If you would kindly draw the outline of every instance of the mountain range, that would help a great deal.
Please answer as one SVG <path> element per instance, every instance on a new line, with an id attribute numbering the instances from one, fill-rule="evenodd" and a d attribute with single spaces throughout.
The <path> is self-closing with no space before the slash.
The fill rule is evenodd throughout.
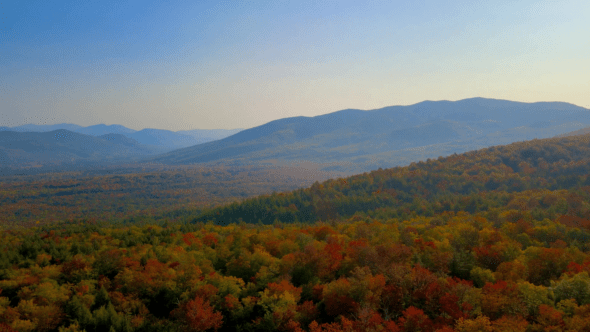
<path id="1" fill-rule="evenodd" d="M 72 169 L 83 166 L 93 167 L 98 165 L 105 164 L 137 162 L 148 156 L 156 155 L 175 149 L 219 139 L 240 131 L 241 129 L 226 130 L 222 129 L 210 130 L 193 130 L 177 132 L 157 129 L 145 129 L 137 131 L 120 125 L 106 125 L 102 124 L 84 127 L 73 124 L 38 125 L 29 124 L 16 127 L 0 127 L 0 175 L 14 174 L 14 169 L 26 169 L 32 167 L 35 172 L 56 170 L 56 167 Z"/>
<path id="2" fill-rule="evenodd" d="M 86 163 L 125 162 L 136 160 L 147 155 L 153 155 L 163 150 L 140 144 L 135 140 L 120 134 L 106 134 L 97 137 L 78 133 L 63 129 L 46 132 L 26 132 L 0 131 L 0 165 L 25 167 L 30 166 L 35 167 L 42 166 Z"/>
<path id="3" fill-rule="evenodd" d="M 62 123 L 53 125 L 38 125 L 30 124 L 13 127 L 0 127 L 0 131 L 29 132 L 48 132 L 60 129 L 64 129 L 73 132 L 97 137 L 102 135 L 111 134 L 120 134 L 136 141 L 140 144 L 151 146 L 156 151 L 161 152 L 190 146 L 224 138 L 244 129 L 218 129 L 208 130 L 204 129 L 186 130 L 174 132 L 175 131 L 148 128 L 137 131 L 117 124 L 111 125 L 100 124 L 84 127 L 73 124 Z"/>
<path id="4" fill-rule="evenodd" d="M 422 160 L 513 142 L 551 137 L 590 126 L 590 109 L 562 102 L 549 102 L 527 103 L 481 98 L 473 98 L 457 101 L 426 101 L 408 106 L 394 106 L 368 111 L 349 109 L 314 117 L 296 117 L 277 120 L 258 127 L 247 129 L 223 139 L 176 150 L 150 158 L 151 162 L 169 164 L 214 163 L 233 164 L 286 164 L 313 163 L 323 170 L 335 170 L 353 174 L 370 170 L 409 164 L 413 161 Z"/>
<path id="5" fill-rule="evenodd" d="M 148 129 L 137 131 L 118 125 L 98 125 L 85 127 L 69 124 L 43 126 L 28 125 L 11 128 L 0 127 L 0 164 L 15 165 L 55 164 L 77 162 L 93 163 L 108 162 L 142 162 L 173 165 L 196 164 L 219 165 L 302 165 L 325 171 L 336 171 L 350 174 L 369 171 L 374 169 L 406 165 L 411 162 L 520 141 L 553 137 L 590 126 L 590 109 L 562 102 L 527 103 L 481 98 L 472 98 L 458 101 L 427 101 L 407 106 L 393 106 L 369 111 L 349 109 L 314 117 L 295 117 L 276 120 L 260 126 L 244 130 L 194 130 L 173 132 L 168 130 Z"/>

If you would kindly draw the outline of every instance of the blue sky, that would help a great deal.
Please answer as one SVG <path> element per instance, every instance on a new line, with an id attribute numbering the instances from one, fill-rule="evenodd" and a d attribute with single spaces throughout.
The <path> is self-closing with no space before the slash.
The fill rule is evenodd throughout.
<path id="1" fill-rule="evenodd" d="M 371 109 L 393 105 L 405 105 L 427 100 L 457 100 L 474 96 L 530 102 L 539 101 L 565 101 L 590 109 L 590 1 L 207 1 L 2 1 L 0 42 L 0 127 L 30 123 L 121 124 L 134 129 L 155 128 L 175 130 L 254 127 L 275 119 L 297 115 L 312 116 L 348 108 Z"/>

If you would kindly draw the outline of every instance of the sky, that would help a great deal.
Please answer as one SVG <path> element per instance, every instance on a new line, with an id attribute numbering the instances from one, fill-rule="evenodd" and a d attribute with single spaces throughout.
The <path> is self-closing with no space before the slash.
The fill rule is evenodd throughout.
<path id="1" fill-rule="evenodd" d="M 251 128 L 283 117 L 320 115 L 350 108 L 368 110 L 394 105 L 408 105 L 427 100 L 456 100 L 480 97 L 528 102 L 545 101 L 564 101 L 590 109 L 590 1 L 376 1 L 345 0 L 333 1 L 193 1 L 92 1 L 0 0 L 0 126 L 70 123 L 86 126 L 97 124 L 120 124 L 133 129 L 153 128 L 173 130 Z"/>

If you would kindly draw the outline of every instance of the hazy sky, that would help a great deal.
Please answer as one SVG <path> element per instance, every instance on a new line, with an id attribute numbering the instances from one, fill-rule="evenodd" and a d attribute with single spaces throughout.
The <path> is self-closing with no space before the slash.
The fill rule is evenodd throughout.
<path id="1" fill-rule="evenodd" d="M 473 97 L 483 97 L 521 101 L 563 101 L 590 108 L 590 1 L 301 1 L 105 1 L 67 1 L 3 0 L 0 15 L 0 126 L 12 126 L 30 123 L 120 124 L 134 129 L 153 128 L 174 130 L 253 127 L 275 119 L 299 115 L 312 116 L 348 108 L 371 109 L 394 105 L 407 105 L 426 100 L 456 100 Z"/>

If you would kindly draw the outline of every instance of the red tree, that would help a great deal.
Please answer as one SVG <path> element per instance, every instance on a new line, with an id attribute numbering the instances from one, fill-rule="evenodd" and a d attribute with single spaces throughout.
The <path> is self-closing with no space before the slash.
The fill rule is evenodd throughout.
<path id="1" fill-rule="evenodd" d="M 185 322 L 187 331 L 205 331 L 213 328 L 215 331 L 221 327 L 223 322 L 223 317 L 221 313 L 213 310 L 214 309 L 209 302 L 197 296 L 195 299 L 188 302 L 181 307 L 179 312 L 175 313 Z"/>

